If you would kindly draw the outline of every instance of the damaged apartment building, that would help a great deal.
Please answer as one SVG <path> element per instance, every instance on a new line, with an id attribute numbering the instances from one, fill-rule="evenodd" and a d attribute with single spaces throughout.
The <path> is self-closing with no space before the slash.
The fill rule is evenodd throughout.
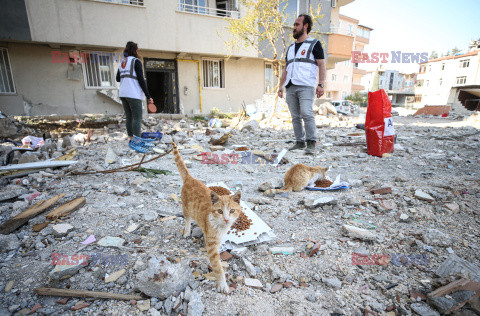
<path id="1" fill-rule="evenodd" d="M 238 19 L 246 14 L 246 9 L 235 0 L 0 0 L 1 7 L 0 20 L 0 111 L 8 115 L 62 115 L 96 113 L 112 114 L 124 112 L 118 97 L 118 84 L 115 77 L 127 40 L 138 43 L 148 89 L 156 104 L 158 113 L 183 113 L 189 115 L 209 113 L 214 107 L 224 112 L 237 112 L 243 103 L 253 103 L 267 92 L 272 92 L 273 73 L 271 64 L 262 59 L 255 50 L 243 48 L 235 52 L 228 58 L 229 53 L 223 39 L 229 39 L 230 35 L 225 29 L 229 19 Z M 350 58 L 351 46 L 344 44 L 349 38 L 331 31 L 331 24 L 339 13 L 339 8 L 354 0 L 290 0 L 284 3 L 287 13 L 292 17 L 308 11 L 308 8 L 321 6 L 324 15 L 321 22 L 321 39 L 327 57 L 334 61 L 336 57 Z M 293 18 L 285 23 L 287 28 L 293 23 Z M 333 42 L 331 51 L 328 43 Z"/>

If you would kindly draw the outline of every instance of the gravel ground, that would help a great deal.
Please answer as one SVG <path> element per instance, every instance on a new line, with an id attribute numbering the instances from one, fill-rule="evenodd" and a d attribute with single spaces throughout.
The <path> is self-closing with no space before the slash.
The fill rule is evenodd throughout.
<path id="1" fill-rule="evenodd" d="M 243 183 L 242 198 L 275 232 L 276 238 L 270 242 L 249 246 L 243 257 L 226 260 L 228 279 L 237 287 L 228 295 L 218 294 L 210 277 L 202 236 L 182 238 L 181 204 L 175 200 L 180 194 L 182 184 L 171 154 L 149 163 L 144 167 L 168 170 L 173 173 L 149 178 L 138 172 L 78 175 L 71 172 L 106 170 L 132 164 L 141 160 L 142 156 L 129 149 L 122 128 L 95 130 L 92 140 L 77 148 L 78 165 L 27 175 L 22 180 L 14 179 L 4 189 L 43 193 L 38 199 L 66 193 L 61 203 L 82 195 L 87 199 L 84 206 L 35 234 L 31 226 L 46 221 L 45 213 L 30 220 L 27 225 L 2 238 L 0 257 L 0 315 L 28 313 L 37 302 L 42 306 L 35 314 L 55 315 L 86 314 L 90 315 L 179 314 L 188 315 L 366 315 L 370 311 L 379 315 L 415 315 L 412 305 L 422 298 L 412 298 L 411 290 L 428 293 L 460 275 L 440 278 L 434 271 L 453 253 L 480 267 L 479 236 L 480 181 L 479 173 L 480 117 L 475 115 L 461 119 L 401 116 L 394 118 L 397 137 L 395 152 L 388 157 L 380 158 L 367 155 L 361 130 L 354 127 L 360 118 L 318 118 L 318 137 L 316 156 L 306 156 L 300 152 L 286 154 L 287 163 L 274 167 L 269 164 L 205 164 L 194 158 L 200 145 L 204 151 L 210 151 L 205 128 L 192 121 L 183 122 L 149 119 L 149 125 L 166 133 L 184 148 L 180 150 L 193 176 L 207 183 L 221 181 L 232 188 L 238 180 Z M 39 287 L 54 287 L 129 294 L 139 293 L 138 276 L 150 266 L 149 258 L 166 258 L 174 267 L 187 264 L 193 275 L 173 282 L 184 288 L 164 298 L 149 297 L 137 302 L 71 297 L 64 306 L 56 302 L 60 297 L 37 296 L 33 290 Z M 332 179 L 338 175 L 353 186 L 349 189 L 328 192 L 312 191 L 292 192 L 286 197 L 264 197 L 258 186 L 266 182 L 281 183 L 284 174 L 295 162 L 310 165 L 331 166 L 328 174 Z M 268 128 L 263 122 L 235 131 L 224 147 L 230 151 L 233 145 L 245 145 L 252 149 L 274 154 L 291 145 L 286 142 L 292 138 L 291 124 L 275 119 Z M 90 262 L 57 281 L 52 276 L 52 253 L 90 255 Z M 24 203 L 24 196 L 0 202 L 1 223 L 37 201 Z M 354 265 L 352 253 L 385 256 L 387 264 Z M 108 236 L 125 239 L 121 247 L 104 247 L 96 243 L 85 245 L 80 243 L 93 234 L 97 241 Z M 374 240 L 346 234 L 344 224 L 366 229 Z M 61 238 L 52 228 L 58 222 L 70 224 L 74 228 Z M 269 249 L 274 246 L 294 247 L 293 255 L 273 255 Z M 328 205 L 309 206 L 307 200 L 322 197 L 333 197 Z M 244 284 L 246 277 L 261 281 L 262 289 L 252 288 Z M 113 282 L 106 283 L 106 277 L 124 268 L 126 272 Z M 105 165 L 105 157 L 108 147 L 115 152 L 114 163 Z M 390 186 L 391 194 L 372 194 L 371 190 Z M 88 307 L 75 311 L 70 308 L 82 302 L 90 303 Z M 244 258 L 253 264 L 255 271 L 247 271 Z M 166 151 L 167 145 L 162 142 L 155 147 Z M 464 307 L 457 315 L 471 315 Z M 135 231 L 127 232 L 133 223 L 139 225 Z M 105 263 L 91 258 L 110 258 Z M 313 249 L 319 250 L 309 257 Z M 225 128 L 216 131 L 224 134 Z"/>

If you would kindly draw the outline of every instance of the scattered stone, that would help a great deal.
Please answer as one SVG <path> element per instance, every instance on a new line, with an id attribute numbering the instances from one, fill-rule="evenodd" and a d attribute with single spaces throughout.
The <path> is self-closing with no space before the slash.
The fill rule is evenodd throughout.
<path id="1" fill-rule="evenodd" d="M 136 307 L 141 311 L 148 311 L 150 308 L 150 300 L 139 300 L 141 301 L 137 301 Z"/>
<path id="2" fill-rule="evenodd" d="M 146 221 L 155 221 L 157 219 L 158 215 L 158 213 L 154 211 L 150 211 L 142 214 L 143 215 L 143 219 Z"/>
<path id="3" fill-rule="evenodd" d="M 311 250 L 309 254 L 309 257 L 313 257 L 313 255 L 319 251 L 321 246 L 321 243 L 318 243 L 314 245 Z"/>
<path id="4" fill-rule="evenodd" d="M 249 278 L 245 278 L 244 281 L 244 283 L 246 286 L 258 289 L 263 289 L 263 286 L 261 282 L 257 279 Z"/>
<path id="5" fill-rule="evenodd" d="M 304 203 L 304 205 L 308 208 L 314 208 L 319 206 L 328 205 L 336 205 L 338 200 L 337 199 L 336 197 L 330 196 L 324 196 L 326 197 L 316 198 L 317 199 L 309 197 L 305 198 Z"/>
<path id="6" fill-rule="evenodd" d="M 90 304 L 85 302 L 78 302 L 75 306 L 71 307 L 72 312 L 73 311 L 76 311 L 90 306 Z"/>
<path id="7" fill-rule="evenodd" d="M 245 266 L 246 269 L 249 275 L 253 277 L 253 275 L 254 277 L 257 273 L 255 269 L 255 268 L 252 263 L 247 260 L 246 258 L 242 258 L 242 261 Z"/>
<path id="8" fill-rule="evenodd" d="M 441 277 L 459 274 L 460 273 L 467 273 L 471 279 L 475 281 L 480 283 L 480 268 L 468 261 L 460 257 L 455 254 L 450 254 L 448 258 L 441 264 L 435 272 L 435 274 Z"/>
<path id="9" fill-rule="evenodd" d="M 385 210 L 394 210 L 396 208 L 396 204 L 395 201 L 391 200 L 381 200 L 378 202 L 380 207 Z"/>
<path id="10" fill-rule="evenodd" d="M 422 303 L 414 303 L 410 305 L 411 309 L 417 313 L 418 315 L 425 316 L 440 316 L 440 313 L 437 312 L 427 305 Z"/>
<path id="11" fill-rule="evenodd" d="M 415 197 L 420 200 L 423 200 L 429 202 L 433 202 L 434 200 L 434 198 L 428 194 L 420 190 L 416 190 L 415 193 Z"/>
<path id="12" fill-rule="evenodd" d="M 132 233 L 136 230 L 137 230 L 140 225 L 141 224 L 134 223 L 130 225 L 129 225 L 127 229 L 126 228 L 126 232 L 131 233 Z"/>
<path id="13" fill-rule="evenodd" d="M 322 278 L 322 282 L 333 288 L 337 290 L 341 288 L 342 287 L 342 283 L 339 279 L 335 277 L 336 278 Z"/>
<path id="14" fill-rule="evenodd" d="M 0 234 L 0 252 L 2 252 L 14 250 L 18 249 L 21 245 L 21 241 L 19 240 L 15 234 L 4 235 Z"/>
<path id="15" fill-rule="evenodd" d="M 192 229 L 192 237 L 199 238 L 203 236 L 203 232 L 201 228 L 200 227 L 196 227 Z"/>
<path id="16" fill-rule="evenodd" d="M 36 312 L 43 307 L 42 306 L 41 304 L 37 302 L 36 304 L 35 302 L 35 304 L 29 312 L 29 314 L 32 314 Z"/>
<path id="17" fill-rule="evenodd" d="M 410 217 L 406 214 L 404 213 L 403 212 L 400 216 L 400 221 L 403 222 L 408 222 Z"/>
<path id="18" fill-rule="evenodd" d="M 274 284 L 270 290 L 270 293 L 275 293 L 281 290 L 284 286 L 282 283 L 278 283 Z"/>
<path id="19" fill-rule="evenodd" d="M 447 209 L 455 213 L 459 212 L 460 208 L 458 204 L 456 203 L 446 203 L 445 206 Z"/>
<path id="20" fill-rule="evenodd" d="M 62 298 L 64 299 L 57 300 L 56 303 L 63 305 L 64 305 L 68 302 L 69 298 Z"/>
<path id="21" fill-rule="evenodd" d="M 125 240 L 121 238 L 117 237 L 108 236 L 101 239 L 97 242 L 97 245 L 105 247 L 121 247 L 125 242 Z"/>
<path id="22" fill-rule="evenodd" d="M 452 245 L 453 244 L 453 240 L 449 235 L 442 232 L 436 229 L 428 229 L 427 231 L 423 233 L 423 242 L 427 244 L 427 245 L 438 246 L 447 247 Z"/>
<path id="23" fill-rule="evenodd" d="M 60 223 L 62 224 L 57 224 L 52 227 L 54 235 L 57 237 L 61 237 L 66 236 L 69 232 L 73 230 L 74 228 L 73 226 L 67 223 Z"/>
<path id="24" fill-rule="evenodd" d="M 188 306 L 188 311 L 187 316 L 202 316 L 205 309 L 205 306 L 202 301 L 200 296 L 197 292 L 193 292 L 190 296 Z"/>
<path id="25" fill-rule="evenodd" d="M 233 256 L 227 251 L 223 251 L 225 252 L 220 253 L 220 256 L 221 260 L 226 261 L 230 260 Z"/>
<path id="26" fill-rule="evenodd" d="M 349 236 L 353 238 L 357 238 L 363 240 L 375 240 L 377 239 L 377 235 L 368 230 L 348 225 L 343 225 L 342 227 L 344 235 Z"/>
<path id="27" fill-rule="evenodd" d="M 230 254 L 236 258 L 241 258 L 247 253 L 248 249 L 247 247 L 240 246 L 236 248 L 231 250 L 230 253 Z"/>
<path id="28" fill-rule="evenodd" d="M 258 122 L 255 120 L 251 120 L 247 122 L 243 125 L 243 126 L 241 130 L 242 132 L 244 131 L 248 131 L 253 132 L 257 130 L 259 130 L 260 127 Z"/>
<path id="29" fill-rule="evenodd" d="M 382 187 L 384 188 L 375 189 L 371 190 L 371 193 L 374 194 L 382 195 L 392 193 L 392 188 L 390 187 Z"/>
<path id="30" fill-rule="evenodd" d="M 82 268 L 88 265 L 87 256 L 72 255 L 68 256 L 64 255 L 55 262 L 55 268 L 48 275 L 54 280 L 58 280 L 66 277 L 71 276 L 78 272 Z"/>
<path id="31" fill-rule="evenodd" d="M 115 163 L 118 157 L 117 156 L 111 147 L 108 147 L 107 152 L 105 158 L 105 164 L 111 164 Z"/>
<path id="32" fill-rule="evenodd" d="M 105 283 L 108 283 L 117 281 L 121 276 L 125 274 L 126 270 L 125 269 L 121 269 L 105 277 Z"/>
<path id="33" fill-rule="evenodd" d="M 263 183 L 258 186 L 258 190 L 262 192 L 275 188 L 273 181 L 269 180 L 269 181 Z"/>
<path id="34" fill-rule="evenodd" d="M 160 257 L 153 257 L 148 261 L 148 265 L 146 269 L 138 273 L 136 277 L 137 277 L 136 287 L 142 292 L 149 296 L 158 298 L 164 300 L 176 292 L 180 292 L 184 291 L 189 282 L 192 278 L 192 274 L 189 267 L 188 263 L 184 262 L 173 264 L 161 255 Z"/>
<path id="35" fill-rule="evenodd" d="M 14 282 L 15 281 L 12 280 L 8 281 L 4 289 L 5 294 L 6 293 L 10 292 L 13 287 L 14 283 Z"/>

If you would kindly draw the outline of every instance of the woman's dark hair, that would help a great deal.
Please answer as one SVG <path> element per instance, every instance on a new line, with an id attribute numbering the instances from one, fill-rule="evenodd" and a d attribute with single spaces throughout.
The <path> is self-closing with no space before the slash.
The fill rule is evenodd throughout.
<path id="1" fill-rule="evenodd" d="M 138 47 L 137 43 L 132 42 L 134 41 L 128 41 L 124 50 L 124 53 L 125 57 L 132 56 L 139 58 L 138 54 L 137 53 Z"/>
<path id="2" fill-rule="evenodd" d="M 308 34 L 309 34 L 312 28 L 312 24 L 313 24 L 311 16 L 307 14 L 301 14 L 297 17 L 302 17 L 303 15 L 303 25 L 307 24 L 308 22 L 307 33 Z"/>

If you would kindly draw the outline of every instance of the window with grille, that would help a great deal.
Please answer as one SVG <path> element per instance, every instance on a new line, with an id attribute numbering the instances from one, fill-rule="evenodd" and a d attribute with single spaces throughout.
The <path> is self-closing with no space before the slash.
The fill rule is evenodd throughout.
<path id="1" fill-rule="evenodd" d="M 466 82 L 466 76 L 461 76 L 463 77 L 457 77 L 456 79 L 456 83 L 459 84 L 465 84 Z"/>
<path id="2" fill-rule="evenodd" d="M 265 66 L 265 93 L 274 93 L 275 85 L 275 79 L 273 67 L 273 64 L 269 63 L 266 63 Z"/>
<path id="3" fill-rule="evenodd" d="M 126 4 L 131 5 L 144 6 L 144 0 L 92 0 L 90 1 L 105 2 L 109 3 Z"/>
<path id="4" fill-rule="evenodd" d="M 470 60 L 468 59 L 464 59 L 466 60 L 460 60 L 460 68 L 465 68 L 469 67 L 469 62 Z"/>
<path id="5" fill-rule="evenodd" d="M 203 59 L 203 88 L 225 88 L 224 69 L 224 61 L 220 59 Z"/>
<path id="6" fill-rule="evenodd" d="M 9 59 L 7 49 L 3 48 L 0 48 L 0 94 L 14 94 L 15 92 L 15 88 Z"/>
<path id="7" fill-rule="evenodd" d="M 114 87 L 113 80 L 113 63 L 112 65 L 113 54 L 104 52 L 82 52 L 84 57 L 83 70 L 84 75 L 85 87 L 90 88 L 97 88 Z"/>

